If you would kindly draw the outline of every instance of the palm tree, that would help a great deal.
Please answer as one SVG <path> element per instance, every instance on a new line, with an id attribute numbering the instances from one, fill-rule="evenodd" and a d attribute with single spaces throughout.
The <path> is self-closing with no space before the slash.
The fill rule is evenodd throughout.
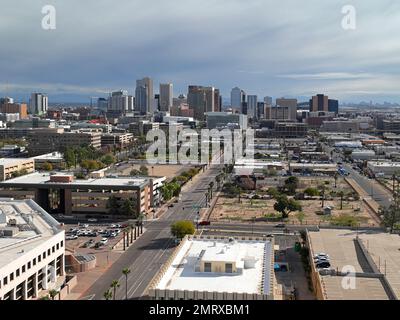
<path id="1" fill-rule="evenodd" d="M 119 286 L 120 288 L 120 284 L 118 280 L 113 280 L 110 286 L 113 290 L 113 300 L 115 300 L 116 296 L 116 291 Z"/>
<path id="2" fill-rule="evenodd" d="M 58 291 L 54 289 L 53 289 L 49 291 L 49 296 L 50 296 L 53 301 L 58 294 Z"/>
<path id="3" fill-rule="evenodd" d="M 213 198 L 213 192 L 214 182 L 210 182 L 209 187 L 210 185 L 211 199 Z"/>
<path id="4" fill-rule="evenodd" d="M 344 191 L 340 191 L 338 192 L 338 196 L 340 196 L 341 201 L 341 205 L 340 210 L 344 209 L 343 208 L 343 198 L 345 194 L 344 195 Z"/>
<path id="5" fill-rule="evenodd" d="M 125 287 L 126 291 L 126 300 L 128 300 L 128 275 L 130 274 L 131 270 L 128 268 L 124 268 L 122 271 L 123 275 L 125 275 L 126 289 Z"/>
<path id="6" fill-rule="evenodd" d="M 113 295 L 111 289 L 108 289 L 103 295 L 106 300 L 110 300 L 111 299 Z"/>
<path id="7" fill-rule="evenodd" d="M 338 173 L 336 172 L 334 176 L 335 184 L 335 188 L 337 188 Z"/>

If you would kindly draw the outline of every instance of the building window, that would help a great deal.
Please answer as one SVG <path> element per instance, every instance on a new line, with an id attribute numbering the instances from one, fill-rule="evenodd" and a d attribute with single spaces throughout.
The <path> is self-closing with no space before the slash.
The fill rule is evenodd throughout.
<path id="1" fill-rule="evenodd" d="M 38 262 L 41 262 L 41 255 L 39 255 L 38 258 Z"/>
<path id="2" fill-rule="evenodd" d="M 211 263 L 204 263 L 204 272 L 211 272 Z"/>
<path id="3" fill-rule="evenodd" d="M 52 249 L 52 253 L 56 252 L 55 251 L 55 246 L 53 246 Z"/>
<path id="4" fill-rule="evenodd" d="M 226 263 L 225 266 L 225 273 L 232 273 L 233 271 L 233 267 L 232 263 Z"/>
<path id="5" fill-rule="evenodd" d="M 33 260 L 33 264 L 35 267 L 36 263 L 36 258 L 34 258 Z"/>
<path id="6" fill-rule="evenodd" d="M 14 279 L 14 273 L 11 273 L 9 277 L 10 277 L 10 281 L 13 281 Z"/>
<path id="7" fill-rule="evenodd" d="M 57 250 L 59 250 L 60 246 L 60 244 L 58 242 L 56 246 Z"/>
<path id="8" fill-rule="evenodd" d="M 25 264 L 23 267 L 22 265 L 22 272 L 23 274 L 26 270 Z"/>
<path id="9" fill-rule="evenodd" d="M 46 257 L 46 252 L 44 252 L 43 255 L 43 259 L 47 258 Z"/>
<path id="10" fill-rule="evenodd" d="M 47 255 L 49 256 L 51 254 L 51 250 L 49 248 L 47 251 Z"/>
<path id="11" fill-rule="evenodd" d="M 8 281 L 8 278 L 6 277 L 4 277 L 3 282 L 4 285 L 7 285 Z"/>
<path id="12" fill-rule="evenodd" d="M 28 270 L 31 269 L 31 262 L 28 262 Z"/>
<path id="13" fill-rule="evenodd" d="M 17 269 L 16 272 L 16 277 L 19 277 L 20 275 L 20 269 Z"/>

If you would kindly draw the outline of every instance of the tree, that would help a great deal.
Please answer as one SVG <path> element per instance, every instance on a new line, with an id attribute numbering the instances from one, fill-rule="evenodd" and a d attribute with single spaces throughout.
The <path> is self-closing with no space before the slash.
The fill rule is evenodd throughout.
<path id="1" fill-rule="evenodd" d="M 54 289 L 53 289 L 49 291 L 49 296 L 50 296 L 53 301 L 58 294 L 58 291 Z"/>
<path id="2" fill-rule="evenodd" d="M 287 194 L 292 195 L 296 193 L 296 189 L 298 188 L 299 179 L 296 177 L 292 176 L 288 178 L 287 178 L 284 183 L 284 190 Z"/>
<path id="3" fill-rule="evenodd" d="M 396 224 L 400 222 L 400 210 L 399 201 L 395 199 L 394 203 L 390 204 L 390 206 L 385 208 L 380 208 L 380 214 L 383 215 L 383 222 L 386 227 L 390 228 L 390 232 L 392 233 Z"/>
<path id="4" fill-rule="evenodd" d="M 110 300 L 111 299 L 113 295 L 111 289 L 108 289 L 103 295 L 106 300 Z"/>
<path id="5" fill-rule="evenodd" d="M 340 191 L 336 194 L 340 197 L 341 202 L 340 203 L 340 210 L 343 210 L 343 199 L 345 194 L 344 191 L 340 190 L 342 191 Z"/>
<path id="6" fill-rule="evenodd" d="M 299 211 L 296 216 L 296 217 L 302 226 L 305 216 L 305 215 L 303 211 Z"/>
<path id="7" fill-rule="evenodd" d="M 116 162 L 116 160 L 115 156 L 110 153 L 109 153 L 105 155 L 101 158 L 101 162 L 102 162 L 106 165 L 108 166 Z"/>
<path id="8" fill-rule="evenodd" d="M 337 172 L 335 172 L 334 177 L 335 184 L 335 188 L 337 188 L 337 184 L 338 176 L 339 176 Z"/>
<path id="9" fill-rule="evenodd" d="M 319 193 L 318 189 L 311 187 L 308 188 L 304 190 L 304 194 L 310 197 L 314 197 L 319 196 L 320 193 Z"/>
<path id="10" fill-rule="evenodd" d="M 113 300 L 115 300 L 116 296 L 116 292 L 117 288 L 121 287 L 120 286 L 120 284 L 118 280 L 113 280 L 110 286 L 113 290 Z"/>
<path id="11" fill-rule="evenodd" d="M 136 216 L 136 211 L 134 206 L 132 200 L 128 199 L 125 199 L 122 205 L 121 210 L 124 215 L 131 216 Z"/>
<path id="12" fill-rule="evenodd" d="M 141 172 L 140 171 L 136 169 L 132 169 L 130 172 L 130 175 L 133 176 L 137 176 L 141 175 Z"/>
<path id="13" fill-rule="evenodd" d="M 53 169 L 53 165 L 51 163 L 47 162 L 46 161 L 43 165 L 43 170 L 50 171 L 54 170 Z"/>
<path id="14" fill-rule="evenodd" d="M 267 194 L 273 198 L 276 198 L 280 196 L 281 195 L 279 191 L 275 188 L 274 187 L 270 187 L 267 191 Z"/>
<path id="15" fill-rule="evenodd" d="M 141 164 L 139 171 L 140 169 L 140 173 L 144 176 L 148 176 L 149 172 L 148 173 L 148 168 L 146 166 L 142 165 Z"/>
<path id="16" fill-rule="evenodd" d="M 110 196 L 107 202 L 106 207 L 108 210 L 109 208 L 109 213 L 113 215 L 117 215 L 119 214 L 120 206 L 118 199 L 114 196 Z"/>
<path id="17" fill-rule="evenodd" d="M 191 235 L 195 233 L 195 228 L 192 222 L 191 221 L 181 220 L 183 221 L 178 221 L 172 224 L 171 227 L 171 234 L 177 238 L 180 239 L 184 238 L 187 235 Z"/>
<path id="18" fill-rule="evenodd" d="M 297 211 L 301 211 L 302 209 L 301 204 L 297 201 L 293 199 L 288 199 L 287 196 L 281 195 L 283 196 L 278 197 L 276 202 L 274 205 L 274 209 L 282 214 L 282 218 L 284 219 L 288 218 L 288 217 L 291 212 Z"/>
<path id="19" fill-rule="evenodd" d="M 128 300 L 128 276 L 131 272 L 132 271 L 128 268 L 124 268 L 122 271 L 123 275 L 125 275 L 125 281 L 126 287 L 125 285 L 126 293 L 125 291 L 126 295 L 126 300 Z"/>

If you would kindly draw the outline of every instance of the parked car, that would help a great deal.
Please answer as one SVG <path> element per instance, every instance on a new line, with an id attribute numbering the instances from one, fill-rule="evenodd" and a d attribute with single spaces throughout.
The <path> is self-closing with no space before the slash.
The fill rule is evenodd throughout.
<path id="1" fill-rule="evenodd" d="M 329 259 L 329 255 L 325 253 L 321 252 L 322 253 L 318 253 L 314 255 L 314 258 L 317 258 L 324 257 Z"/>
<path id="2" fill-rule="evenodd" d="M 211 222 L 209 221 L 200 221 L 198 224 L 202 226 L 207 226 L 211 224 Z"/>
<path id="3" fill-rule="evenodd" d="M 78 236 L 76 235 L 69 235 L 68 237 L 67 235 L 65 239 L 68 240 L 74 240 L 78 239 Z"/>
<path id="4" fill-rule="evenodd" d="M 331 266 L 329 262 L 325 261 L 326 262 L 321 262 L 317 264 L 316 263 L 316 268 L 320 269 L 324 269 L 332 267 Z"/>
<path id="5" fill-rule="evenodd" d="M 278 224 L 273 227 L 277 228 L 284 228 L 287 226 L 285 224 L 281 223 L 282 224 Z"/>
<path id="6" fill-rule="evenodd" d="M 100 241 L 101 244 L 105 245 L 108 241 L 108 239 L 106 238 L 102 238 Z"/>
<path id="7" fill-rule="evenodd" d="M 88 222 L 97 222 L 97 219 L 93 218 L 89 219 L 88 218 Z"/>

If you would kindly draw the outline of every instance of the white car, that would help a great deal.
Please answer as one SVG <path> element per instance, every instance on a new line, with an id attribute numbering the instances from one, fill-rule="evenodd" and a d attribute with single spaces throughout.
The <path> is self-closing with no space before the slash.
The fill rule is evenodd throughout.
<path id="1" fill-rule="evenodd" d="M 315 255 L 314 254 L 314 259 L 325 258 L 325 259 L 329 259 L 329 255 L 325 253 L 319 253 Z"/>
<path id="2" fill-rule="evenodd" d="M 101 244 L 105 245 L 108 241 L 108 239 L 106 238 L 102 238 L 100 241 Z"/>
<path id="3" fill-rule="evenodd" d="M 78 236 L 76 235 L 69 235 L 68 237 L 67 235 L 65 239 L 68 240 L 74 240 L 78 239 Z"/>

